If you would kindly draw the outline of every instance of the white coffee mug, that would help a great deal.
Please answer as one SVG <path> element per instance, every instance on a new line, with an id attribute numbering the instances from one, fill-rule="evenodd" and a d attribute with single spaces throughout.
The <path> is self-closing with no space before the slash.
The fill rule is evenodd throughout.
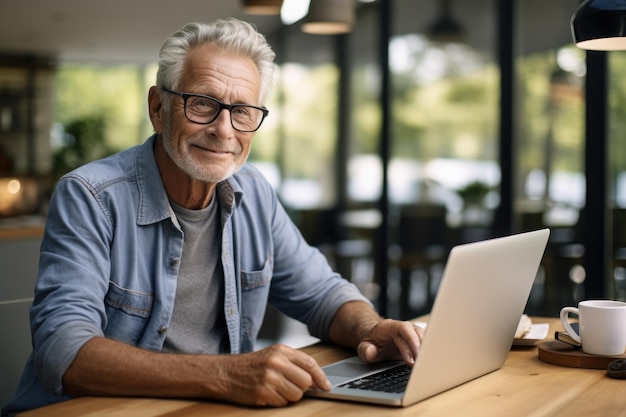
<path id="1" fill-rule="evenodd" d="M 579 302 L 578 307 L 563 307 L 560 312 L 560 319 L 568 335 L 582 345 L 582 349 L 585 353 L 606 356 L 623 355 L 626 349 L 626 303 L 620 301 L 604 300 L 587 300 Z M 577 315 L 579 320 L 579 330 L 580 334 L 576 333 L 569 322 L 569 314 Z"/>

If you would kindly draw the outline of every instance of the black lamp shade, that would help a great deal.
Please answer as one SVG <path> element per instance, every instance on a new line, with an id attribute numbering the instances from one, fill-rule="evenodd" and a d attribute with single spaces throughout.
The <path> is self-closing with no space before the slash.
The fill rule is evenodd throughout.
<path id="1" fill-rule="evenodd" d="M 307 33 L 316 34 L 324 34 L 328 35 L 339 34 L 350 32 L 355 16 L 355 0 L 311 0 L 308 13 L 302 25 L 302 31 Z"/>
<path id="2" fill-rule="evenodd" d="M 578 47 L 590 50 L 626 50 L 626 0 L 585 0 L 576 10 L 570 22 L 574 41 Z"/>
<path id="3" fill-rule="evenodd" d="M 245 14 L 268 15 L 279 15 L 281 11 L 283 0 L 243 0 L 242 2 L 243 4 Z"/>

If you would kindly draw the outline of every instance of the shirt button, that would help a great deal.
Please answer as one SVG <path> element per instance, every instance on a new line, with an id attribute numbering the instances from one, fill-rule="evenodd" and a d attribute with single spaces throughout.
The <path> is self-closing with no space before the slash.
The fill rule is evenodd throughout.
<path id="1" fill-rule="evenodd" d="M 168 327 L 167 326 L 163 326 L 159 329 L 159 333 L 162 335 L 166 333 L 168 329 Z"/>
<path id="2" fill-rule="evenodd" d="M 179 258 L 175 258 L 171 261 L 171 265 L 174 266 L 178 266 L 180 264 L 180 260 Z"/>

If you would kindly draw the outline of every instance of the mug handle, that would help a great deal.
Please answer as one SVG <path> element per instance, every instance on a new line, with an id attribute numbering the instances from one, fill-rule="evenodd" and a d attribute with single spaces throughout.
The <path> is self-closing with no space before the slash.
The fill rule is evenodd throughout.
<path id="1" fill-rule="evenodd" d="M 578 343 L 581 343 L 581 338 L 579 334 L 575 332 L 569 322 L 569 313 L 578 316 L 579 314 L 579 309 L 575 307 L 563 307 L 560 312 L 560 319 L 562 324 L 568 335 Z"/>

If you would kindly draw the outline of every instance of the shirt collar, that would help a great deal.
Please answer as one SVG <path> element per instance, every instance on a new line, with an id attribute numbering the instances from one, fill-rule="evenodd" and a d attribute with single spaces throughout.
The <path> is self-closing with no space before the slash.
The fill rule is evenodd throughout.
<path id="1" fill-rule="evenodd" d="M 155 223 L 173 217 L 172 212 L 156 161 L 154 153 L 154 147 L 156 140 L 156 133 L 140 146 L 136 156 L 136 175 L 139 192 L 139 206 L 137 214 L 137 224 L 144 225 Z M 240 204 L 243 196 L 243 190 L 235 175 L 216 185 L 216 194 L 220 201 L 221 206 L 231 213 L 235 206 Z"/>

